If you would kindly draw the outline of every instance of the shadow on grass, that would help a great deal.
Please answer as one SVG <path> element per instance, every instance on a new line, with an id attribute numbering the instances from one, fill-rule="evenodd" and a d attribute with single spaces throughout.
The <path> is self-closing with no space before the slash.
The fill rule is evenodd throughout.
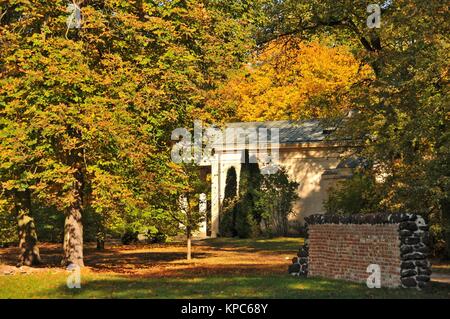
<path id="1" fill-rule="evenodd" d="M 130 252 L 122 253 L 115 251 L 105 252 L 97 253 L 86 258 L 85 261 L 85 265 L 97 270 L 108 270 L 118 272 L 126 271 L 128 269 L 139 269 L 143 270 L 149 268 L 155 267 L 156 264 L 160 266 L 175 261 L 182 261 L 186 259 L 186 253 L 182 252 Z M 192 257 L 196 259 L 202 259 L 211 256 L 208 253 L 194 252 Z"/>
<path id="2" fill-rule="evenodd" d="M 42 264 L 33 267 L 40 268 L 50 268 L 61 267 L 62 252 L 63 254 L 62 248 L 58 247 L 56 250 L 53 245 L 49 246 L 43 246 L 39 245 L 40 253 Z M 3 264 L 11 266 L 15 266 L 18 262 L 18 257 L 21 250 L 17 247 L 8 247 L 0 251 L 0 264 Z"/>
<path id="3" fill-rule="evenodd" d="M 85 265 L 101 270 L 119 270 L 124 266 L 130 268 L 147 268 L 155 264 L 163 264 L 175 261 L 181 261 L 185 259 L 185 253 L 178 248 L 185 248 L 184 243 L 167 243 L 169 244 L 151 245 L 140 245 L 118 246 L 111 247 L 101 251 L 95 249 L 92 244 L 86 244 L 85 249 Z M 194 241 L 194 246 L 200 247 L 203 252 L 196 252 L 194 247 L 193 257 L 197 259 L 203 259 L 211 256 L 222 250 L 228 252 L 230 251 L 251 253 L 256 252 L 267 252 L 279 254 L 287 254 L 294 256 L 300 245 L 304 242 L 302 238 L 246 239 L 228 238 L 217 238 Z M 60 267 L 63 252 L 60 244 L 49 244 L 43 243 L 39 245 L 43 263 L 42 267 L 49 268 Z M 12 266 L 16 265 L 19 252 L 18 247 L 11 247 L 0 250 L 0 262 L 4 264 Z M 154 247 L 159 249 L 153 251 Z M 171 252 L 172 247 L 175 251 Z M 160 251 L 166 249 L 169 251 Z"/>
<path id="4" fill-rule="evenodd" d="M 208 278 L 212 276 L 267 276 L 282 275 L 286 274 L 286 267 L 280 268 L 280 266 L 267 264 L 263 265 L 259 265 L 240 263 L 236 263 L 232 265 L 223 264 L 221 265 L 215 264 L 207 265 L 195 264 L 186 262 L 185 264 L 177 264 L 176 267 L 168 267 L 161 269 L 160 265 L 155 266 L 154 271 L 151 270 L 137 274 L 133 273 L 129 276 L 138 276 L 142 278 Z"/>
<path id="5" fill-rule="evenodd" d="M 273 276 L 269 277 L 261 276 L 241 276 L 237 277 L 216 276 L 207 278 L 193 278 L 141 279 L 122 277 L 83 278 L 82 289 L 68 289 L 65 285 L 61 285 L 54 289 L 41 291 L 40 295 L 51 298 L 175 298 L 179 299 L 198 298 L 287 298 L 293 299 L 328 298 L 450 298 L 450 285 L 432 284 L 430 288 L 423 291 L 412 289 L 369 289 L 365 285 L 317 278 L 299 278 L 287 276 Z"/>
<path id="6" fill-rule="evenodd" d="M 133 247 L 119 250 L 115 249 L 96 250 L 95 248 L 84 248 L 85 259 L 84 257 L 85 265 L 98 270 L 109 270 L 119 272 L 125 269 L 144 269 L 152 267 L 156 264 L 163 265 L 175 261 L 181 261 L 186 259 L 186 252 L 142 251 L 134 251 L 131 249 L 148 249 L 153 247 L 143 247 Z M 35 267 L 37 268 L 60 268 L 63 252 L 61 248 L 51 247 L 42 247 L 41 252 L 42 264 Z M 1 263 L 12 266 L 17 265 L 19 251 L 18 248 L 10 248 L 8 252 L 1 255 Z M 203 259 L 211 256 L 211 254 L 204 252 L 197 252 L 193 251 L 192 257 L 198 259 Z"/>
<path id="7" fill-rule="evenodd" d="M 269 251 L 281 253 L 290 253 L 298 251 L 299 247 L 304 243 L 304 238 L 289 238 L 283 237 L 281 238 L 257 239 L 224 238 L 220 238 L 206 239 L 199 241 L 200 243 L 216 249 L 224 249 L 228 248 L 244 250 L 249 251 Z"/>

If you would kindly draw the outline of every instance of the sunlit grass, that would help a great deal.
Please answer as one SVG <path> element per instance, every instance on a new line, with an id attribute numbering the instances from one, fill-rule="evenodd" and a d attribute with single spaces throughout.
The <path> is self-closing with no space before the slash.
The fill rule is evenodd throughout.
<path id="1" fill-rule="evenodd" d="M 184 245 L 180 244 L 107 247 L 105 251 L 99 252 L 94 249 L 88 249 L 86 255 L 87 267 L 82 271 L 81 282 L 81 289 L 68 289 L 66 283 L 68 273 L 62 268 L 41 268 L 29 274 L 0 275 L 0 298 L 193 298 L 334 298 L 450 298 L 450 285 L 433 283 L 429 290 L 421 291 L 410 289 L 369 289 L 363 284 L 317 278 L 304 278 L 294 277 L 287 274 L 287 267 L 298 248 L 303 242 L 303 238 L 243 239 L 218 238 L 199 241 L 194 244 L 194 258 L 190 263 L 185 260 Z M 58 254 L 56 247 L 47 246 L 47 254 Z M 15 258 L 14 251 L 10 251 L 8 257 Z"/>
<path id="2" fill-rule="evenodd" d="M 248 239 L 226 238 L 222 238 L 208 239 L 204 242 L 213 247 L 238 247 L 244 249 L 251 249 L 273 251 L 292 251 L 293 248 L 298 249 L 298 247 L 304 243 L 304 238 L 278 237 L 279 238 Z"/>
<path id="3" fill-rule="evenodd" d="M 6 276 L 0 277 L 0 298 L 450 298 L 450 289 L 448 285 L 441 285 L 434 284 L 430 289 L 423 291 L 418 291 L 414 289 L 369 289 L 364 285 L 340 281 L 317 278 L 302 278 L 287 276 L 253 276 L 239 277 L 215 276 L 207 278 L 147 278 L 127 277 L 118 275 L 90 273 L 82 274 L 82 289 L 69 289 L 66 285 L 67 273 L 63 272 L 57 273 L 46 272 L 37 274 Z"/>

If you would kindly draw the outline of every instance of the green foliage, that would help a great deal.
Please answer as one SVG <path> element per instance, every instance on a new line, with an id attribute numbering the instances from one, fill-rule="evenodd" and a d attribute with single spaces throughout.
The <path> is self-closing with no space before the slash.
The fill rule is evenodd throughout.
<path id="1" fill-rule="evenodd" d="M 227 172 L 224 199 L 222 205 L 222 213 L 220 219 L 220 235 L 226 237 L 233 237 L 237 236 L 241 238 L 248 238 L 260 235 L 260 229 L 259 224 L 261 220 L 261 215 L 256 205 L 260 187 L 261 175 L 258 164 L 249 162 L 249 153 L 247 149 L 245 152 L 245 162 L 241 164 L 240 171 L 239 188 L 237 182 L 236 169 L 232 166 Z"/>
<path id="2" fill-rule="evenodd" d="M 131 230 L 126 230 L 121 239 L 122 244 L 127 245 L 134 243 L 135 243 L 139 240 L 138 239 L 139 232 Z"/>
<path id="3" fill-rule="evenodd" d="M 237 235 L 236 230 L 236 224 L 237 204 L 238 200 L 237 193 L 237 176 L 235 167 L 230 167 L 227 171 L 225 186 L 224 195 L 221 212 L 219 227 L 219 232 L 221 236 L 226 237 L 233 237 Z"/>
<path id="4" fill-rule="evenodd" d="M 287 235 L 288 231 L 288 215 L 292 213 L 293 202 L 297 199 L 297 190 L 298 184 L 289 180 L 288 174 L 284 168 L 280 168 L 275 174 L 269 174 L 265 175 L 261 174 L 258 163 L 250 163 L 249 152 L 246 150 L 245 155 L 246 161 L 241 166 L 239 185 L 239 191 L 237 194 L 236 175 L 235 167 L 231 167 L 227 172 L 225 192 L 220 223 L 220 235 L 226 237 L 235 237 L 246 238 L 257 237 L 262 235 L 275 236 Z"/>
<path id="5" fill-rule="evenodd" d="M 3 211 L 0 208 L 0 247 L 1 247 L 10 243 L 14 243 L 18 241 L 17 232 L 17 222 L 13 215 L 12 215 L 7 212 Z"/>
<path id="6" fill-rule="evenodd" d="M 36 230 L 39 241 L 46 242 L 61 243 L 63 239 L 64 233 L 64 215 L 55 209 L 50 207 L 48 208 L 38 207 L 34 207 L 33 211 L 33 215 L 35 222 L 36 226 Z M 84 222 L 85 227 L 89 229 L 90 224 L 88 221 L 88 217 Z M 91 234 L 88 230 L 85 234 Z M 86 241 L 90 241 L 89 239 Z"/>
<path id="7" fill-rule="evenodd" d="M 293 203 L 298 197 L 298 191 L 297 191 L 299 184 L 290 180 L 285 168 L 280 167 L 275 174 L 268 174 L 262 176 L 261 188 L 257 199 L 256 206 L 262 212 L 263 230 L 264 234 L 271 236 L 288 236 L 288 216 L 292 214 Z"/>
<path id="8" fill-rule="evenodd" d="M 347 138 L 351 137 L 353 144 L 360 146 L 357 154 L 374 164 L 363 174 L 381 177 L 374 185 L 360 185 L 369 188 L 356 195 L 357 203 L 338 195 L 335 202 L 347 203 L 348 207 L 342 209 L 350 211 L 368 211 L 374 209 L 374 202 L 367 199 L 370 193 L 375 194 L 378 210 L 398 212 L 405 211 L 420 213 L 429 219 L 434 229 L 440 229 L 443 235 L 449 227 L 446 208 L 450 197 L 450 173 L 449 104 L 449 48 L 448 31 L 450 27 L 448 16 L 448 3 L 439 0 L 421 1 L 398 0 L 385 2 L 382 8 L 380 29 L 367 28 L 367 1 L 300 0 L 268 1 L 266 7 L 267 19 L 260 28 L 258 39 L 261 45 L 273 38 L 289 39 L 292 35 L 306 41 L 322 36 L 333 37 L 336 44 L 344 44 L 350 46 L 354 55 L 362 64 L 369 65 L 373 71 L 373 75 L 361 80 L 347 95 L 337 99 L 349 99 L 349 109 L 357 110 L 338 133 Z M 362 179 L 350 182 L 347 186 L 355 193 L 351 184 L 364 183 Z"/>
<path id="9" fill-rule="evenodd" d="M 142 236 L 144 242 L 149 243 L 161 243 L 166 241 L 169 236 L 176 236 L 179 232 L 179 226 L 173 219 L 166 215 L 166 219 L 160 220 L 165 214 L 152 212 L 149 217 L 146 218 L 139 214 L 140 217 L 136 218 L 134 221 L 128 220 L 128 222 L 121 227 L 119 232 L 122 243 L 125 245 L 138 242 L 138 235 Z"/>
<path id="10" fill-rule="evenodd" d="M 174 170 L 171 189 L 162 191 L 159 196 L 161 215 L 172 223 L 178 224 L 177 233 L 183 232 L 189 239 L 199 227 L 201 223 L 205 221 L 206 217 L 206 212 L 200 211 L 201 194 L 205 194 L 207 202 L 210 195 L 209 185 L 205 179 L 201 175 L 200 168 L 192 164 L 181 164 L 179 165 L 173 165 Z"/>
<path id="11" fill-rule="evenodd" d="M 82 11 L 82 29 L 67 29 L 67 1 L 1 1 L 0 36 L 0 198 L 14 202 L 14 192 L 31 191 L 36 213 L 38 232 L 51 240 L 57 240 L 61 237 L 59 218 L 52 212 L 67 213 L 72 208 L 80 210 L 85 221 L 86 239 L 104 237 L 105 233 L 122 234 L 129 228 L 143 230 L 155 227 L 165 233 L 174 233 L 174 222 L 167 206 L 173 203 L 173 196 L 185 190 L 183 171 L 173 167 L 170 160 L 171 130 L 186 125 L 203 112 L 204 97 L 224 79 L 229 70 L 240 67 L 254 43 L 251 37 L 251 24 L 257 17 L 258 4 L 238 1 L 85 1 L 80 4 Z"/>
<path id="12" fill-rule="evenodd" d="M 375 213 L 380 210 L 380 199 L 375 190 L 375 182 L 372 177 L 362 174 L 354 174 L 350 179 L 340 182 L 331 190 L 328 198 L 324 204 L 327 213 L 332 214 L 348 214 L 371 213 Z"/>
<path id="13" fill-rule="evenodd" d="M 249 155 L 248 149 L 245 152 L 245 162 L 241 164 L 241 167 L 239 183 L 239 201 L 236 206 L 236 216 L 235 229 L 238 237 L 243 238 L 257 237 L 261 234 L 260 230 L 261 212 L 259 208 L 256 204 L 258 200 L 259 192 L 261 185 L 261 180 L 262 176 L 259 167 L 258 163 L 250 163 L 254 160 Z"/>

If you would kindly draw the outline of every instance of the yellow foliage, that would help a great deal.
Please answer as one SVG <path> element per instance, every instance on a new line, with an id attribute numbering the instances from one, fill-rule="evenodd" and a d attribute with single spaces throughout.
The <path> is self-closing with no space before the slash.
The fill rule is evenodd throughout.
<path id="1" fill-rule="evenodd" d="M 348 96 L 352 86 L 362 80 L 372 76 L 371 69 L 355 59 L 346 47 L 329 47 L 318 42 L 304 43 L 291 39 L 289 43 L 279 41 L 270 43 L 261 53 L 255 55 L 251 62 L 242 70 L 232 75 L 228 81 L 217 90 L 216 94 L 209 99 L 207 107 L 220 112 L 222 116 L 228 113 L 228 120 L 255 121 L 276 120 L 323 117 L 327 117 L 350 108 Z"/>

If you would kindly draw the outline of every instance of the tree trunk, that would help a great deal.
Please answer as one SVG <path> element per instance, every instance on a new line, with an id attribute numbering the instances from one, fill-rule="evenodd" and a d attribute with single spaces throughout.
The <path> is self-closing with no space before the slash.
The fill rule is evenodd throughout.
<path id="1" fill-rule="evenodd" d="M 191 232 L 189 226 L 187 229 L 187 260 L 191 260 L 191 236 L 192 238 Z"/>
<path id="2" fill-rule="evenodd" d="M 96 239 L 97 243 L 96 249 L 99 250 L 104 250 L 105 244 L 105 235 L 104 231 L 100 230 L 97 233 Z"/>
<path id="3" fill-rule="evenodd" d="M 16 205 L 18 228 L 19 246 L 20 250 L 19 259 L 17 266 L 19 267 L 23 265 L 32 266 L 40 264 L 41 260 L 39 250 L 37 246 L 37 236 L 34 221 L 30 215 L 31 211 L 31 195 L 29 190 L 16 193 Z"/>
<path id="4" fill-rule="evenodd" d="M 72 264 L 76 265 L 80 267 L 84 267 L 83 252 L 83 227 L 82 220 L 83 202 L 84 176 L 83 160 L 79 154 L 72 154 L 68 161 L 76 170 L 74 176 L 76 181 L 73 183 L 72 194 L 75 201 L 67 208 L 64 229 L 64 237 L 63 248 L 64 254 L 62 262 L 62 266 L 68 266 Z M 75 131 L 74 135 L 80 138 L 80 134 Z"/>
<path id="5" fill-rule="evenodd" d="M 62 263 L 65 267 L 71 264 L 73 264 L 83 267 L 84 266 L 83 255 L 83 234 L 82 215 L 81 208 L 76 206 L 72 206 L 67 210 L 65 222 L 64 233 L 64 244 L 63 242 L 64 257 Z"/>

